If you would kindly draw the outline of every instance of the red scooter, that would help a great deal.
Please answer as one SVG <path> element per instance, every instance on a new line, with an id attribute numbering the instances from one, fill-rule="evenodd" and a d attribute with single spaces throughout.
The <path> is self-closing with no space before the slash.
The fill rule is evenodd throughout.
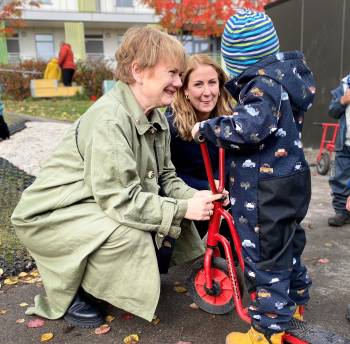
<path id="1" fill-rule="evenodd" d="M 193 300 L 200 308 L 209 313 L 214 314 L 225 314 L 235 308 L 238 315 L 245 322 L 250 323 L 251 319 L 248 314 L 247 308 L 243 307 L 242 300 L 242 292 L 244 288 L 243 276 L 244 266 L 240 239 L 235 227 L 233 218 L 229 212 L 224 209 L 221 200 L 214 202 L 214 210 L 209 223 L 207 238 L 207 248 L 203 259 L 196 261 L 193 267 L 192 272 L 188 280 L 188 286 L 189 292 Z M 290 328 L 285 334 L 283 338 L 283 343 L 296 344 L 350 344 L 350 341 L 340 337 L 333 333 L 326 331 L 319 327 L 310 325 L 306 322 L 297 320 L 293 318 Z M 223 148 L 219 148 L 219 187 L 215 185 L 210 159 L 206 143 L 200 141 L 200 146 L 211 191 L 215 194 L 220 193 L 224 190 L 225 160 L 225 152 Z M 222 217 L 227 222 L 233 242 L 240 270 L 237 269 L 229 241 L 225 237 L 220 234 L 220 226 Z M 221 258 L 218 248 L 218 242 L 224 247 L 225 259 Z M 255 292 L 249 295 L 252 301 L 256 298 Z"/>

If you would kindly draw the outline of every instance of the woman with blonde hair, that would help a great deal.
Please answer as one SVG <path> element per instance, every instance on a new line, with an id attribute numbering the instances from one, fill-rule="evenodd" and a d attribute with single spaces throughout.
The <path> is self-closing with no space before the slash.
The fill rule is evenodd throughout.
<path id="1" fill-rule="evenodd" d="M 207 55 L 203 54 L 197 54 L 189 57 L 187 63 L 186 68 L 182 76 L 182 86 L 178 89 L 174 100 L 171 106 L 167 108 L 166 114 L 170 128 L 171 138 L 171 157 L 178 176 L 184 180 L 188 185 L 199 190 L 208 190 L 208 183 L 199 145 L 194 142 L 190 131 L 196 122 L 219 116 L 231 114 L 230 97 L 224 86 L 227 79 L 226 75 L 222 68 L 211 58 Z M 217 178 L 218 166 L 218 150 L 216 146 L 209 143 L 208 147 L 214 173 Z M 201 236 L 205 235 L 208 223 L 204 222 L 200 223 L 197 221 L 196 226 Z"/>
<path id="2" fill-rule="evenodd" d="M 116 54 L 117 64 L 116 77 L 118 81 L 114 87 L 96 102 L 73 124 L 52 156 L 46 161 L 34 183 L 25 191 L 12 216 L 17 235 L 36 261 L 47 295 L 35 297 L 35 306 L 27 310 L 27 314 L 34 314 L 50 319 L 64 318 L 69 324 L 84 327 L 97 327 L 104 322 L 103 316 L 86 295 L 86 293 L 151 322 L 158 302 L 160 290 L 160 265 L 173 253 L 173 264 L 191 260 L 203 254 L 203 248 L 199 237 L 190 220 L 208 220 L 213 211 L 213 201 L 223 196 L 193 189 L 176 176 L 174 167 L 170 159 L 170 135 L 165 117 L 156 108 L 170 105 L 182 82 L 180 77 L 185 65 L 185 53 L 179 41 L 156 29 L 147 27 L 133 27 L 126 32 Z M 176 246 L 172 253 L 173 242 L 176 238 Z"/>

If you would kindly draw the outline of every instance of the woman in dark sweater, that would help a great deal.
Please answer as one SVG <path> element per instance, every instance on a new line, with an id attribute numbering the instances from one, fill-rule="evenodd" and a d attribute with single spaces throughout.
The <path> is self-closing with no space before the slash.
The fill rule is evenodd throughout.
<path id="1" fill-rule="evenodd" d="M 197 121 L 201 121 L 221 115 L 228 115 L 232 113 L 230 106 L 230 97 L 224 87 L 226 80 L 226 75 L 220 66 L 208 56 L 203 54 L 197 54 L 190 57 L 187 64 L 187 67 L 183 75 L 183 85 L 178 91 L 172 106 L 167 108 L 166 115 L 169 123 L 171 136 L 171 157 L 176 169 L 177 175 L 185 181 L 190 186 L 199 190 L 203 190 L 208 189 L 208 182 L 204 165 L 199 145 L 194 142 L 191 135 L 191 129 Z M 212 144 L 208 143 L 208 148 L 212 164 L 214 175 L 217 179 L 218 173 L 218 148 Z M 201 221 L 203 223 L 194 222 L 202 238 L 207 230 L 208 222 Z"/>

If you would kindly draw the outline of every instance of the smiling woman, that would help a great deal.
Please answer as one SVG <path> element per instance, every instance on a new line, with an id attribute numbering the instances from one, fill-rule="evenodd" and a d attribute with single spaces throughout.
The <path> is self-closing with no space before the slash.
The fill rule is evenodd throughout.
<path id="1" fill-rule="evenodd" d="M 166 119 L 156 108 L 170 104 L 181 83 L 180 75 L 184 67 L 185 53 L 180 43 L 165 33 L 152 28 L 143 27 L 127 30 L 116 56 L 118 63 L 116 73 L 118 81 L 115 86 L 88 109 L 69 129 L 60 145 L 43 166 L 36 180 L 24 193 L 12 217 L 17 235 L 35 259 L 48 297 L 35 297 L 35 307 L 28 310 L 26 314 L 35 314 L 51 319 L 63 318 L 70 324 L 83 327 L 96 327 L 104 322 L 103 316 L 86 297 L 86 293 L 106 301 L 119 308 L 151 321 L 158 302 L 160 290 L 160 273 L 166 273 L 170 263 L 181 263 L 196 258 L 204 252 L 201 241 L 191 221 L 182 220 L 208 220 L 215 200 L 221 198 L 221 194 L 213 195 L 208 191 L 198 191 L 185 184 L 176 174 L 170 159 L 170 137 Z"/>
<path id="2" fill-rule="evenodd" d="M 208 189 L 208 183 L 199 145 L 192 140 L 191 129 L 196 122 L 222 115 L 227 115 L 231 113 L 228 94 L 224 87 L 226 76 L 224 72 L 218 64 L 208 56 L 203 54 L 197 54 L 190 57 L 182 77 L 183 81 L 183 85 L 179 88 L 172 106 L 167 108 L 166 115 L 169 123 L 171 135 L 171 156 L 178 175 L 189 185 L 194 188 L 202 190 Z M 213 167 L 214 174 L 217 178 L 218 172 L 218 150 L 214 145 L 209 143 L 208 147 Z M 205 235 L 208 225 L 206 221 L 197 222 L 196 226 L 201 236 Z M 228 232 L 228 228 L 223 228 L 223 233 Z"/>

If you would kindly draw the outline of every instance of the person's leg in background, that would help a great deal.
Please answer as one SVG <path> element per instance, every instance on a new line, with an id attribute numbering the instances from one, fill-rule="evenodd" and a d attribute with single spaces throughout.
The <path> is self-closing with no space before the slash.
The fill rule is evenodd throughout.
<path id="1" fill-rule="evenodd" d="M 350 212 L 346 210 L 346 202 L 347 198 L 350 194 L 350 190 L 347 184 L 350 177 L 350 147 L 344 146 L 343 150 L 336 153 L 335 161 L 334 172 L 329 179 L 329 183 L 331 188 L 332 196 L 332 205 L 335 212 L 335 216 L 330 217 L 328 220 L 328 224 L 331 226 L 341 226 L 345 224 L 350 224 Z"/>
<path id="2" fill-rule="evenodd" d="M 70 86 L 72 85 L 72 81 L 75 70 L 73 69 L 63 69 L 62 72 L 62 77 L 64 86 Z"/>

